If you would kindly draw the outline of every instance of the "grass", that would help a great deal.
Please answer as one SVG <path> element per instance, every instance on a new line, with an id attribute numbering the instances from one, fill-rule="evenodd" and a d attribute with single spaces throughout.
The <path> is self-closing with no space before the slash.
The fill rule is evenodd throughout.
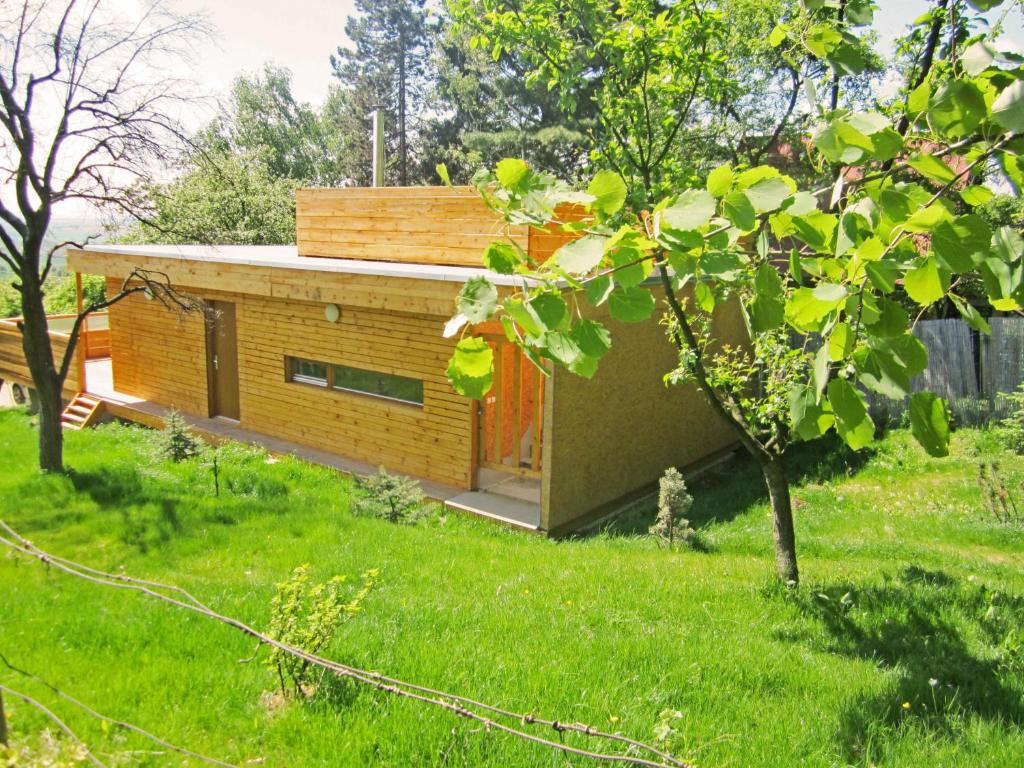
<path id="1" fill-rule="evenodd" d="M 0 516 L 45 549 L 94 566 L 179 584 L 225 613 L 266 628 L 275 584 L 306 562 L 319 580 L 379 568 L 381 585 L 326 649 L 330 657 L 522 711 L 609 727 L 649 741 L 659 720 L 667 719 L 671 748 L 702 766 L 1012 766 L 1024 751 L 1024 531 L 992 520 L 976 483 L 977 461 L 996 459 L 1019 498 L 1024 468 L 983 430 L 956 433 L 952 458 L 931 460 L 901 431 L 890 433 L 869 455 L 853 456 L 832 446 L 810 446 L 792 456 L 803 586 L 791 593 L 774 585 L 766 504 L 753 468 L 741 461 L 695 485 L 693 518 L 705 551 L 667 552 L 642 534 L 654 511 L 643 506 L 594 537 L 558 542 L 515 533 L 469 518 L 435 515 L 412 527 L 350 515 L 347 482 L 328 471 L 238 448 L 222 458 L 222 496 L 214 499 L 209 471 L 200 461 L 171 466 L 151 459 L 144 430 L 113 425 L 67 436 L 68 477 L 42 476 L 33 469 L 35 434 L 25 413 L 0 410 Z M 254 651 L 252 643 L 225 627 L 134 595 L 117 593 L 54 573 L 27 559 L 0 556 L 0 652 L 105 713 L 134 722 L 174 741 L 233 762 L 271 766 L 549 766 L 584 765 L 499 735 L 484 733 L 445 713 L 362 688 L 276 709 L 264 703 L 275 676 L 259 663 L 239 664 Z M 133 737 L 106 730 L 0 667 L 0 681 L 50 702 L 101 755 L 129 754 L 132 765 L 183 765 Z M 8 701 L 14 736 L 29 740 L 47 725 L 41 715 Z"/>

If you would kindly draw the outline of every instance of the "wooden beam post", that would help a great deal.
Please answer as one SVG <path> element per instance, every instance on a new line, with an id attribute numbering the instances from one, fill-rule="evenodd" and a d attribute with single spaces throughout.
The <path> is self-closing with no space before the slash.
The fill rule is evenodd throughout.
<path id="1" fill-rule="evenodd" d="M 86 373 L 86 365 L 88 354 L 88 317 L 80 326 L 80 337 L 78 341 L 76 353 L 78 360 L 78 391 L 87 392 Z M 84 310 L 84 302 L 82 278 L 81 272 L 76 271 L 75 276 L 77 313 L 81 315 Z"/>

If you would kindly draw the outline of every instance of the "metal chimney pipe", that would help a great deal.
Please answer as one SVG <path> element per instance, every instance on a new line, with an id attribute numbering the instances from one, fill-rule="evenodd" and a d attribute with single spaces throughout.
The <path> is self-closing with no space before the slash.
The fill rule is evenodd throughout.
<path id="1" fill-rule="evenodd" d="M 384 185 L 384 139 L 383 110 L 379 107 L 374 107 L 372 114 L 372 149 L 373 153 L 372 166 L 372 187 L 380 187 Z"/>

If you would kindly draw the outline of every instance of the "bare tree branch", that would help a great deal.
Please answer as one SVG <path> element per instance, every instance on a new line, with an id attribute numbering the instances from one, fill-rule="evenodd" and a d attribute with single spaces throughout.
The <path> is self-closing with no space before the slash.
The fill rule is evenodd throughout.
<path id="1" fill-rule="evenodd" d="M 0 652 L 0 662 L 12 671 L 43 686 L 62 699 L 79 708 L 92 717 L 114 726 L 137 734 L 172 751 L 224 768 L 237 768 L 232 764 L 219 760 L 171 743 L 131 723 L 110 717 L 95 710 L 84 703 L 61 690 L 37 675 L 27 671 L 11 663 L 4 654 Z"/>
<path id="2" fill-rule="evenodd" d="M 39 548 L 19 534 L 1 519 L 0 528 L 8 535 L 0 537 L 0 543 L 14 551 L 33 558 L 66 574 L 98 585 L 139 592 L 157 600 L 206 617 L 231 627 L 255 639 L 262 645 L 271 646 L 334 675 L 354 680 L 391 694 L 437 707 L 483 725 L 485 731 L 496 730 L 531 743 L 568 754 L 603 762 L 655 768 L 689 768 L 688 764 L 651 745 L 619 734 L 607 733 L 586 724 L 546 720 L 527 713 L 516 713 L 465 697 L 406 682 L 395 678 L 332 661 L 279 641 L 234 618 L 216 612 L 182 588 L 105 572 L 54 555 Z M 558 734 L 573 733 L 626 745 L 630 750 L 625 754 L 592 751 L 549 739 L 524 730 L 524 726 L 546 726 Z M 648 754 L 652 758 L 637 756 L 637 751 Z M 500 720 L 509 720 L 519 725 L 510 725 Z"/>

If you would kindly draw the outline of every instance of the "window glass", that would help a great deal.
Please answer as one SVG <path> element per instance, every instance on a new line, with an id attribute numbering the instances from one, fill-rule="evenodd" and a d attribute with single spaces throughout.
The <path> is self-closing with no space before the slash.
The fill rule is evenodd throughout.
<path id="1" fill-rule="evenodd" d="M 299 359 L 292 359 L 292 380 L 297 382 L 313 384 L 321 386 L 327 386 L 327 365 L 323 363 Z"/>
<path id="2" fill-rule="evenodd" d="M 395 375 L 370 371 L 336 364 L 333 368 L 333 388 L 363 393 L 416 404 L 423 404 L 423 382 L 419 380 Z"/>

